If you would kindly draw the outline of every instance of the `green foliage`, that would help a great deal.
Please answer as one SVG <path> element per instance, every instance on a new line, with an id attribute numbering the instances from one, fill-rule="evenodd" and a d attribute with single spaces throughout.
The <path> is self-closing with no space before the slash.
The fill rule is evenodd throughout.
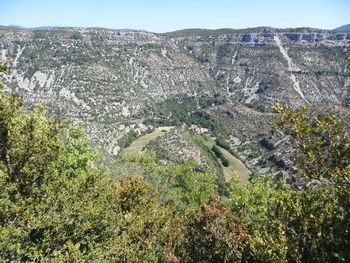
<path id="1" fill-rule="evenodd" d="M 223 154 L 222 153 L 217 146 L 214 145 L 212 148 L 212 151 L 215 153 L 216 157 L 221 159 L 222 157 L 223 159 Z"/>
<path id="2" fill-rule="evenodd" d="M 154 128 L 150 128 L 140 133 L 138 133 L 133 130 L 130 131 L 123 136 L 118 142 L 119 146 L 122 148 L 126 148 L 130 146 L 135 140 L 144 135 L 150 133 L 154 132 Z"/>
<path id="3" fill-rule="evenodd" d="M 229 162 L 227 158 L 225 158 L 225 157 L 217 146 L 214 145 L 212 148 L 212 150 L 215 154 L 217 158 L 219 158 L 224 166 L 227 167 L 229 166 Z"/>
<path id="4" fill-rule="evenodd" d="M 148 185 L 144 183 L 140 177 L 136 176 L 128 176 L 122 178 L 118 183 L 114 184 L 115 190 L 114 196 L 116 200 L 112 208 L 117 211 L 121 211 L 123 218 L 120 223 L 119 221 L 121 234 L 115 236 L 111 242 L 111 260 L 119 262 L 170 262 L 176 262 L 175 250 L 177 243 L 182 241 L 183 237 L 181 229 L 182 219 L 174 215 L 168 207 L 160 206 L 156 199 L 149 195 L 149 189 Z"/>
<path id="5" fill-rule="evenodd" d="M 268 89 L 270 89 L 274 87 L 279 86 L 279 82 L 278 79 L 272 78 L 264 78 L 266 79 L 262 79 L 259 83 L 258 89 L 257 89 L 256 93 L 259 94 L 264 92 Z"/>
<path id="6" fill-rule="evenodd" d="M 299 154 L 298 163 L 306 177 L 320 179 L 329 179 L 329 183 L 320 183 L 316 186 L 306 186 L 302 189 L 296 190 L 285 184 L 285 179 L 276 180 L 271 177 L 256 177 L 247 185 L 232 183 L 228 203 L 234 213 L 244 214 L 246 231 L 241 260 L 243 262 L 347 262 L 350 258 L 348 248 L 350 244 L 348 224 L 350 216 L 349 211 L 350 190 L 349 177 L 350 172 L 348 166 L 336 165 L 332 162 L 324 162 L 318 171 L 314 166 L 306 166 L 305 163 L 310 162 L 309 155 L 305 149 L 312 147 L 323 154 L 314 154 L 322 160 L 324 154 L 330 158 L 338 158 L 340 164 L 348 161 L 348 136 L 338 119 L 330 114 L 319 117 L 308 112 L 306 108 L 301 108 L 298 112 L 287 107 L 275 106 L 282 117 L 275 123 L 291 137 Z M 322 134 L 323 138 L 322 147 L 318 147 L 316 143 Z M 313 165 L 319 161 L 316 161 L 308 165 Z M 336 143 L 332 141 L 336 138 Z"/>
<path id="7" fill-rule="evenodd" d="M 277 182 L 269 178 L 255 180 L 246 186 L 237 184 L 232 185 L 230 197 L 230 203 L 233 211 L 242 212 L 247 216 L 247 246 L 243 256 L 247 262 L 343 262 L 350 257 L 347 249 L 349 245 L 348 234 L 346 230 L 348 214 L 340 204 L 335 192 L 330 186 L 326 185 L 318 187 L 309 187 L 302 190 L 291 190 L 284 184 L 284 180 Z"/>
<path id="8" fill-rule="evenodd" d="M 0 73 L 3 72 L 5 72 L 7 69 L 8 68 L 4 65 L 0 65 Z"/>
<path id="9" fill-rule="evenodd" d="M 225 179 L 224 175 L 217 157 L 216 156 L 213 152 L 203 141 L 204 138 L 200 135 L 194 135 L 194 141 L 196 145 L 202 149 L 204 153 L 212 162 L 216 171 L 217 176 L 216 183 L 218 187 L 217 192 L 222 196 L 227 196 L 228 194 L 228 190 L 227 183 Z"/>
<path id="10" fill-rule="evenodd" d="M 120 139 L 118 143 L 119 143 L 119 144 L 122 148 L 126 148 L 130 146 L 132 142 L 136 140 L 140 135 L 134 131 L 132 130 L 129 132 Z"/>
<path id="11" fill-rule="evenodd" d="M 219 146 L 227 150 L 230 150 L 229 144 L 227 142 L 222 136 L 217 136 L 215 143 Z"/>
<path id="12" fill-rule="evenodd" d="M 228 167 L 229 166 L 229 162 L 228 159 L 224 158 L 222 158 L 222 162 L 223 166 Z"/>
<path id="13" fill-rule="evenodd" d="M 149 152 L 143 156 L 141 161 L 143 169 L 143 175 L 145 179 L 152 187 L 159 197 L 160 201 L 165 204 L 170 204 L 179 211 L 184 214 L 194 211 L 199 208 L 214 191 L 215 183 L 215 178 L 207 173 L 200 170 L 198 164 L 193 160 L 188 161 L 178 164 L 164 165 L 157 162 L 155 158 L 155 153 Z"/>
<path id="14" fill-rule="evenodd" d="M 226 205 L 225 206 L 217 195 L 212 195 L 208 200 L 197 212 L 186 220 L 185 231 L 185 239 L 184 254 L 181 259 L 185 262 L 239 262 L 244 245 L 243 245 L 245 237 L 244 219 L 241 213 L 233 214 Z"/>
<path id="15" fill-rule="evenodd" d="M 242 254 L 243 262 L 275 262 L 279 261 L 283 262 L 287 262 L 286 257 L 286 239 L 285 235 L 284 222 L 281 224 L 273 216 L 274 207 L 273 202 L 278 201 L 285 192 L 283 183 L 275 185 L 271 180 L 271 177 L 265 177 L 264 179 L 258 180 L 245 185 L 234 183 L 231 184 L 230 195 L 229 194 L 231 208 L 234 213 L 242 213 L 245 215 L 247 232 L 244 252 Z"/>
<path id="16" fill-rule="evenodd" d="M 207 137 L 203 137 L 202 135 L 195 134 L 193 135 L 194 139 L 195 140 L 193 140 L 196 145 L 197 146 L 201 148 L 206 155 L 214 164 L 218 170 L 222 172 L 220 168 L 220 165 L 215 154 L 213 152 L 205 143 L 206 139 L 207 140 L 209 139 Z M 223 174 L 222 175 L 223 177 Z"/>
<path id="17" fill-rule="evenodd" d="M 274 109 L 280 114 L 281 118 L 274 121 L 275 125 L 291 137 L 291 142 L 298 150 L 297 163 L 303 175 L 309 178 L 317 178 L 322 177 L 331 180 L 345 180 L 343 175 L 350 163 L 350 149 L 349 145 L 350 141 L 350 137 L 346 132 L 340 119 L 331 114 L 325 114 L 318 116 L 313 113 L 309 113 L 307 107 L 301 107 L 298 111 L 286 106 L 275 105 Z"/>
<path id="18" fill-rule="evenodd" d="M 81 128 L 73 126 L 68 122 L 46 117 L 45 106 L 39 105 L 28 113 L 23 113 L 21 97 L 13 93 L 0 90 L 0 261 L 5 262 L 183 262 L 346 262 L 350 261 L 349 246 L 350 191 L 349 174 L 349 138 L 340 121 L 333 115 L 316 116 L 303 107 L 297 111 L 277 105 L 275 109 L 281 114 L 281 118 L 275 122 L 291 139 L 299 153 L 298 162 L 300 170 L 307 178 L 327 180 L 315 187 L 308 185 L 297 191 L 285 184 L 285 178 L 277 180 L 271 176 L 258 176 L 249 183 L 242 184 L 232 181 L 226 198 L 216 195 L 215 178 L 207 172 L 202 171 L 197 163 L 192 160 L 177 164 L 166 164 L 158 162 L 154 153 L 149 151 L 139 157 L 125 158 L 124 162 L 139 162 L 143 176 L 122 176 L 116 183 L 108 180 L 107 174 L 90 148 Z M 223 138 L 219 137 L 216 143 L 222 147 L 229 147 Z M 223 154 L 215 145 L 212 151 L 222 160 Z"/>
<path id="19" fill-rule="evenodd" d="M 208 99 L 199 99 L 186 96 L 180 99 L 166 100 L 155 107 L 157 108 L 153 110 L 159 113 L 158 118 L 152 118 L 144 120 L 144 124 L 148 125 L 159 126 L 179 126 L 184 123 L 188 125 L 194 124 L 198 126 L 210 129 L 213 134 L 222 133 L 223 129 L 218 125 L 217 121 L 212 118 L 209 114 L 203 111 L 198 111 L 198 108 L 206 108 L 213 105 L 218 105 L 224 102 L 220 98 Z"/>
<path id="20" fill-rule="evenodd" d="M 70 262 L 84 261 L 91 262 L 109 261 L 113 260 L 127 262 L 164 262 L 165 258 L 176 258 L 173 251 L 177 240 L 181 240 L 181 233 L 178 229 L 179 221 L 168 208 L 162 207 L 148 194 L 148 186 L 138 178 L 131 177 L 122 180 L 116 184 L 112 184 L 99 164 L 94 153 L 90 150 L 81 128 L 73 126 L 67 122 L 63 122 L 55 118 L 47 118 L 44 106 L 38 106 L 28 114 L 22 112 L 22 101 L 18 95 L 1 91 L 0 96 L 0 247 L 0 261 L 5 262 L 39 261 Z"/>
<path id="21" fill-rule="evenodd" d="M 27 115 L 22 112 L 22 101 L 18 95 L 0 91 L 0 186 L 1 190 L 0 201 L 1 240 L 0 244 L 1 258 L 22 261 L 65 256 L 71 249 L 79 247 L 79 256 L 88 258 L 94 254 L 99 246 L 91 247 L 102 243 L 110 236 L 110 227 L 108 223 L 115 215 L 105 211 L 104 202 L 105 195 L 101 185 L 104 172 L 98 166 L 94 154 L 89 148 L 80 128 L 54 118 L 45 118 L 46 111 L 43 106 L 39 106 Z"/>
<path id="22" fill-rule="evenodd" d="M 350 68 L 350 59 L 349 50 L 347 48 L 344 50 L 345 54 L 346 60 Z"/>
<path id="23" fill-rule="evenodd" d="M 195 36 L 199 36 L 206 37 L 223 35 L 230 34 L 251 33 L 257 33 L 267 29 L 264 27 L 254 27 L 256 28 L 238 29 L 225 28 L 217 29 L 204 29 L 196 28 L 179 30 L 171 32 L 160 34 L 162 35 L 169 36 L 182 37 Z M 287 30 L 290 32 L 298 32 L 304 30 L 301 28 L 291 28 Z"/>
<path id="24" fill-rule="evenodd" d="M 220 135 L 218 136 L 217 137 L 215 142 L 216 144 L 217 145 L 225 149 L 230 152 L 233 156 L 237 156 L 237 153 L 232 149 L 228 143 L 224 138 L 224 137 Z"/>
<path id="25" fill-rule="evenodd" d="M 293 231 L 300 234 L 297 243 L 293 244 L 294 250 L 289 252 L 291 257 L 294 257 L 300 261 L 331 262 L 344 262 L 350 260 L 350 255 L 347 248 L 350 244 L 348 224 L 350 216 L 350 182 L 349 178 L 350 172 L 349 166 L 350 146 L 350 138 L 340 119 L 331 114 L 325 114 L 321 116 L 309 112 L 306 107 L 301 107 L 298 111 L 285 106 L 276 105 L 275 110 L 280 113 L 280 119 L 275 121 L 276 126 L 282 129 L 291 138 L 291 142 L 295 145 L 298 155 L 297 164 L 302 174 L 308 178 L 325 180 L 329 183 L 322 183 L 316 188 L 306 188 L 302 191 L 288 192 L 279 207 L 278 216 L 293 227 Z"/>
<path id="26" fill-rule="evenodd" d="M 10 56 L 7 61 L 3 64 L 0 64 L 0 73 L 5 72 L 6 72 L 8 68 L 7 64 L 8 65 L 11 60 Z"/>

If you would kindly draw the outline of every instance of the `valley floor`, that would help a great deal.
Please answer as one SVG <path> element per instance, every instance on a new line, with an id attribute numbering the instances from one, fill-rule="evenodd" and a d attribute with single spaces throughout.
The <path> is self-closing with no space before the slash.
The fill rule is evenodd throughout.
<path id="1" fill-rule="evenodd" d="M 219 146 L 218 147 L 222 153 L 229 162 L 229 166 L 227 167 L 223 166 L 220 162 L 220 167 L 222 170 L 226 181 L 230 181 L 234 173 L 237 177 L 237 178 L 240 183 L 247 183 L 252 172 L 249 170 L 241 160 L 233 155 L 229 151 Z M 125 156 L 132 155 L 137 155 L 141 153 L 146 145 L 150 142 L 154 140 L 167 134 L 170 130 L 174 128 L 173 126 L 167 126 L 165 127 L 159 127 L 155 129 L 152 133 L 146 134 L 138 138 L 132 142 L 130 146 L 122 150 L 121 156 Z M 210 136 L 205 139 L 204 142 L 205 146 L 211 149 L 215 143 L 216 137 Z"/>

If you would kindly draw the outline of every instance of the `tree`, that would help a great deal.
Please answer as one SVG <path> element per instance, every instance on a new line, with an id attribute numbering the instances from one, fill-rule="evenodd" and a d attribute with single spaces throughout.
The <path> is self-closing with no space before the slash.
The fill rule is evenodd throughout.
<path id="1" fill-rule="evenodd" d="M 21 98 L 16 94 L 0 90 L 0 248 L 0 261 L 37 261 L 72 262 L 81 261 L 94 262 L 119 260 L 125 262 L 176 262 L 175 249 L 181 238 L 181 220 L 173 214 L 172 210 L 165 206 L 161 206 L 156 199 L 149 194 L 148 187 L 140 178 L 128 177 L 117 183 L 113 183 L 105 170 L 99 163 L 97 156 L 90 148 L 81 128 L 53 117 L 46 117 L 45 106 L 39 105 L 27 114 L 23 112 Z"/>
<path id="2" fill-rule="evenodd" d="M 9 63 L 10 59 L 10 57 L 7 62 L 7 63 L 3 63 L 5 64 L 0 65 L 0 73 L 5 72 L 6 72 L 8 67 L 7 66 L 8 61 Z"/>
<path id="3" fill-rule="evenodd" d="M 248 184 L 238 184 L 233 181 L 230 185 L 229 205 L 230 204 L 232 213 L 239 213 L 244 215 L 245 221 L 246 236 L 244 242 L 242 254 L 242 262 L 287 262 L 287 240 L 285 228 L 288 223 L 279 221 L 274 214 L 277 208 L 275 203 L 288 193 L 285 188 L 284 182 L 280 181 L 279 183 L 273 182 L 271 176 L 264 176 L 253 180 Z"/>
<path id="4" fill-rule="evenodd" d="M 217 158 L 223 159 L 222 158 L 224 157 L 222 153 L 219 148 L 215 145 L 213 145 L 213 147 L 211 149 L 215 154 Z"/>
<path id="5" fill-rule="evenodd" d="M 350 137 L 341 120 L 331 113 L 319 115 L 310 112 L 307 107 L 301 107 L 297 110 L 284 106 L 277 105 L 273 108 L 280 114 L 280 118 L 275 121 L 276 126 L 288 135 L 297 152 L 296 164 L 303 175 L 308 178 L 323 180 L 320 186 L 315 188 L 307 187 L 302 191 L 292 192 L 288 202 L 284 203 L 285 210 L 288 221 L 295 229 L 305 233 L 303 240 L 309 244 L 310 250 L 315 255 L 305 255 L 305 250 L 300 250 L 304 260 L 311 257 L 315 260 L 322 261 L 345 261 L 350 259 L 350 255 L 347 249 L 350 245 L 349 241 L 350 197 Z M 287 214 L 290 212 L 295 214 Z"/>
<path id="6" fill-rule="evenodd" d="M 55 118 L 46 118 L 46 111 L 44 106 L 40 105 L 36 107 L 28 114 L 23 113 L 21 96 L 10 92 L 0 91 L 0 213 L 1 256 L 2 260 L 6 259 L 23 261 L 56 258 L 64 258 L 74 252 L 79 257 L 88 259 L 104 246 L 104 242 L 110 238 L 113 227 L 108 222 L 118 215 L 106 212 L 106 199 L 109 192 L 104 181 L 105 173 L 99 165 L 95 155 L 90 149 L 81 128 L 72 126 L 69 122 L 61 121 Z"/>
<path id="7" fill-rule="evenodd" d="M 156 161 L 154 152 L 148 152 L 142 157 L 141 162 L 143 170 L 143 175 L 146 181 L 151 185 L 154 192 L 162 203 L 172 205 L 179 213 L 184 214 L 192 213 L 198 209 L 215 190 L 215 178 L 207 172 L 201 171 L 198 164 L 195 160 L 190 160 L 179 163 L 165 165 Z"/>
<path id="8" fill-rule="evenodd" d="M 290 139 L 295 148 L 296 156 L 296 164 L 303 175 L 308 178 L 321 180 L 317 186 L 304 185 L 302 189 L 297 190 L 285 183 L 285 178 L 279 179 L 267 176 L 254 179 L 247 185 L 231 184 L 230 201 L 231 208 L 234 213 L 241 213 L 245 215 L 245 222 L 246 236 L 242 253 L 242 262 L 348 262 L 350 258 L 348 247 L 350 246 L 349 223 L 350 214 L 349 153 L 349 136 L 341 121 L 335 116 L 331 114 L 316 115 L 303 106 L 298 111 L 285 106 L 276 105 L 275 109 L 280 113 L 280 118 L 274 122 Z"/>
<path id="9" fill-rule="evenodd" d="M 298 149 L 297 164 L 303 175 L 311 179 L 322 177 L 332 181 L 342 181 L 346 180 L 346 172 L 347 168 L 350 164 L 350 149 L 349 145 L 350 141 L 350 137 L 345 129 L 341 120 L 332 114 L 326 114 L 318 115 L 309 112 L 307 107 L 301 107 L 297 110 L 291 108 L 287 106 L 276 105 L 274 108 L 280 115 L 280 119 L 274 121 L 275 125 L 282 130 L 285 134 L 290 136 L 291 143 Z"/>
<path id="10" fill-rule="evenodd" d="M 243 262 L 347 262 L 350 257 L 348 250 L 349 244 L 349 234 L 347 230 L 348 210 L 338 199 L 333 187 L 329 185 L 324 185 L 317 187 L 306 187 L 300 190 L 291 189 L 283 180 L 277 181 L 271 177 L 261 177 L 246 185 L 232 184 L 230 194 L 230 205 L 233 213 L 242 213 L 245 217 L 245 223 L 246 235 L 242 253 Z"/>
<path id="11" fill-rule="evenodd" d="M 114 184 L 115 190 L 114 194 L 115 200 L 113 207 L 114 210 L 122 214 L 122 219 L 118 222 L 119 228 L 119 233 L 111 240 L 110 259 L 119 262 L 168 262 L 174 263 L 179 261 L 175 254 L 179 244 L 183 241 L 182 224 L 182 218 L 174 214 L 170 207 L 160 205 L 157 199 L 149 194 L 150 186 L 142 181 L 142 177 L 138 176 L 123 176 L 118 182 Z"/>
<path id="12" fill-rule="evenodd" d="M 187 218 L 185 234 L 186 241 L 184 244 L 185 250 L 182 260 L 185 262 L 236 262 L 240 261 L 245 237 L 246 230 L 244 228 L 244 217 L 241 213 L 233 214 L 222 202 L 217 195 L 212 195 L 205 204 L 203 204 L 196 214 Z"/>
<path id="13" fill-rule="evenodd" d="M 229 166 L 229 162 L 227 158 L 226 160 L 225 156 L 223 159 L 222 157 L 222 164 L 226 167 L 228 167 Z"/>
<path id="14" fill-rule="evenodd" d="M 349 51 L 347 48 L 344 50 L 346 59 L 349 66 L 350 68 L 350 58 Z"/>

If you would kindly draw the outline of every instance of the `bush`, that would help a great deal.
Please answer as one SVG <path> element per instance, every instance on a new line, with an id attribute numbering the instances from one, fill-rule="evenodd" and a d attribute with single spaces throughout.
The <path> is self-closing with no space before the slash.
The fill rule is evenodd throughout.
<path id="1" fill-rule="evenodd" d="M 218 147 L 214 145 L 212 148 L 212 150 L 215 154 L 217 158 L 221 159 L 222 164 L 226 167 L 230 166 L 229 165 L 229 163 L 228 159 L 225 158 L 225 157 Z"/>
<path id="2" fill-rule="evenodd" d="M 222 153 L 217 146 L 214 145 L 212 148 L 212 150 L 215 154 L 217 158 L 222 159 L 224 157 Z"/>
<path id="3" fill-rule="evenodd" d="M 216 139 L 216 142 L 215 143 L 219 146 L 229 151 L 231 150 L 229 144 L 227 142 L 222 136 L 218 136 Z"/>
<path id="4" fill-rule="evenodd" d="M 228 167 L 229 166 L 229 162 L 228 159 L 224 158 L 221 159 L 223 166 Z"/>

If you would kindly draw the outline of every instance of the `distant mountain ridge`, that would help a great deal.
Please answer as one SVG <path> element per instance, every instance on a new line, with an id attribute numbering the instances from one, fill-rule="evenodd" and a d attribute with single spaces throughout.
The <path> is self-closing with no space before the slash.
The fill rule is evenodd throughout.
<path id="1" fill-rule="evenodd" d="M 322 29 L 316 28 L 303 27 L 297 28 L 276 28 L 265 26 L 257 27 L 237 29 L 230 28 L 210 29 L 194 28 L 184 29 L 163 33 L 160 35 L 175 36 L 179 37 L 188 36 L 217 36 L 227 34 L 252 33 L 287 33 L 285 32 L 292 33 L 313 33 L 332 32 L 333 30 Z"/>
<path id="2" fill-rule="evenodd" d="M 62 28 L 59 26 L 49 26 L 33 27 L 26 27 L 15 25 L 9 25 L 8 27 L 19 29 L 37 30 L 49 29 Z"/>
<path id="3" fill-rule="evenodd" d="M 33 27 L 26 27 L 15 25 L 7 25 L 9 26 L 4 26 L 6 27 L 18 29 L 31 30 L 42 30 L 49 29 L 66 28 L 74 28 L 72 27 L 53 26 L 49 26 Z M 140 29 L 124 28 L 116 29 L 116 30 L 127 31 L 134 31 L 151 32 L 144 29 Z"/>
<path id="4" fill-rule="evenodd" d="M 206 28 L 189 28 L 172 31 L 161 33 L 156 34 L 175 36 L 205 35 L 213 35 L 230 34 L 246 32 L 252 33 L 259 32 L 315 32 L 338 31 L 350 31 L 350 23 L 336 28 L 332 30 L 317 28 L 304 27 L 290 28 L 276 28 L 268 26 L 263 26 L 247 28 L 240 28 L 236 29 L 232 28 L 204 29 Z M 151 31 L 144 29 L 122 28 L 113 28 L 115 29 L 100 27 L 87 27 L 53 26 L 27 27 L 16 25 L 2 26 L 16 29 L 35 30 L 55 29 L 60 28 L 101 28 L 114 30 L 129 31 L 139 31 L 152 33 Z"/>
<path id="5" fill-rule="evenodd" d="M 345 25 L 338 27 L 333 30 L 337 31 L 350 31 L 350 24 L 346 24 L 348 25 Z"/>

